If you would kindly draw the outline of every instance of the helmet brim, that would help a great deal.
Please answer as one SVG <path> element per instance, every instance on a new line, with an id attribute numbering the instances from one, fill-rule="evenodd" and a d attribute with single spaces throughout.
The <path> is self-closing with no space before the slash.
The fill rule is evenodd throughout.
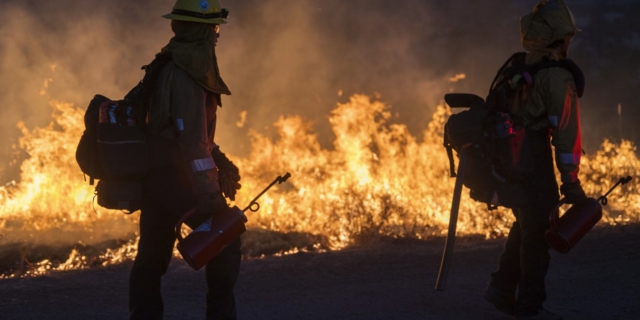
<path id="1" fill-rule="evenodd" d="M 193 17 L 182 15 L 171 13 L 169 14 L 163 15 L 162 17 L 167 19 L 183 21 L 195 22 L 211 24 L 227 24 L 228 22 L 221 18 L 216 18 L 208 19 Z"/>

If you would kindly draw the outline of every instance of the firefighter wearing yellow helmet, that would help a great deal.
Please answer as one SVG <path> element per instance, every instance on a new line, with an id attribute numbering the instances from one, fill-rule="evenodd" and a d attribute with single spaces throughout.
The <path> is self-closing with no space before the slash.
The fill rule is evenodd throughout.
<path id="1" fill-rule="evenodd" d="M 575 37 L 580 30 L 576 27 L 574 16 L 566 4 L 561 0 L 542 1 L 535 7 L 533 12 L 522 17 L 520 21 L 520 26 L 521 42 L 526 51 L 536 51 L 547 47 L 557 41 L 561 41 Z"/>
<path id="2" fill-rule="evenodd" d="M 229 15 L 229 10 L 221 7 L 221 6 L 218 0 L 178 0 L 174 6 L 172 12 L 163 16 L 165 18 L 173 20 L 196 22 L 212 24 L 227 24 L 226 20 Z"/>
<path id="3" fill-rule="evenodd" d="M 131 271 L 129 301 L 130 319 L 163 319 L 163 303 L 161 293 L 161 278 L 166 272 L 173 252 L 176 239 L 174 227 L 184 214 L 197 207 L 197 212 L 185 221 L 193 230 L 205 230 L 214 214 L 229 207 L 224 197 L 233 200 L 240 181 L 239 170 L 221 151 L 214 141 L 216 130 L 216 113 L 222 96 L 231 94 L 222 78 L 217 62 L 215 47 L 219 37 L 219 25 L 226 23 L 229 11 L 222 8 L 217 0 L 178 0 L 171 12 L 163 17 L 171 20 L 171 26 L 174 36 L 147 68 L 146 73 L 151 76 L 152 89 L 147 118 L 150 171 L 142 180 L 142 206 L 140 218 L 140 235 L 137 254 Z M 239 272 L 241 259 L 240 238 L 228 246 L 206 265 L 207 294 L 206 299 L 206 319 L 236 319 L 235 299 L 233 291 Z"/>
<path id="4" fill-rule="evenodd" d="M 549 247 L 545 240 L 545 232 L 549 227 L 549 214 L 559 201 L 558 187 L 554 170 L 554 162 L 560 173 L 562 185 L 560 190 L 569 204 L 579 203 L 587 199 L 578 178 L 582 148 L 579 105 L 578 99 L 584 91 L 584 77 L 579 68 L 567 58 L 571 41 L 579 32 L 572 13 L 563 0 L 540 1 L 531 12 L 520 19 L 521 42 L 527 52 L 518 54 L 521 66 L 528 71 L 518 78 L 525 82 L 509 104 L 509 111 L 527 129 L 524 145 L 532 156 L 532 173 L 525 179 L 524 186 L 529 198 L 527 204 L 513 210 L 516 219 L 510 231 L 503 254 L 499 258 L 497 270 L 491 274 L 489 284 L 482 296 L 500 311 L 513 316 L 517 319 L 562 319 L 560 315 L 553 314 L 542 307 L 546 299 L 545 280 L 550 260 Z M 517 64 L 515 59 L 504 66 Z"/>

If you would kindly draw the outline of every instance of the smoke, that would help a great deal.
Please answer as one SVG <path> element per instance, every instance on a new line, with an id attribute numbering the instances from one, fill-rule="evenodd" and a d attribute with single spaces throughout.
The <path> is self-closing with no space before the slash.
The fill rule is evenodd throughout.
<path id="1" fill-rule="evenodd" d="M 170 35 L 170 30 L 163 19 L 156 19 L 162 8 L 171 7 L 170 1 L 153 1 L 164 5 L 151 5 L 150 0 L 144 5 L 137 2 L 121 1 L 114 2 L 61 0 L 63 1 L 0 1 L 0 69 L 0 133 L 3 138 L 0 143 L 0 163 L 6 164 L 17 155 L 12 147 L 21 133 L 15 125 L 21 120 L 28 128 L 41 127 L 50 122 L 51 110 L 48 102 L 52 99 L 70 102 L 83 109 L 95 93 L 100 93 L 118 99 L 144 75 L 139 68 L 148 61 Z M 16 177 L 17 165 L 3 177 L 3 182 Z"/>
<path id="2" fill-rule="evenodd" d="M 229 113 L 223 107 L 220 138 L 222 147 L 237 136 L 246 136 L 247 128 L 260 129 L 276 121 L 281 114 L 297 114 L 313 120 L 325 146 L 333 139 L 326 120 L 327 113 L 339 101 L 344 102 L 351 94 L 360 93 L 376 95 L 393 106 L 399 117 L 395 121 L 406 123 L 416 134 L 423 130 L 444 93 L 454 89 L 484 92 L 494 72 L 473 72 L 488 65 L 498 65 L 511 53 L 499 52 L 498 48 L 473 51 L 484 46 L 467 33 L 477 27 L 468 9 L 456 14 L 465 2 L 461 1 L 447 2 L 399 1 L 391 3 L 384 1 L 280 1 L 265 2 L 255 1 L 239 1 L 232 4 L 239 7 L 232 14 L 231 25 L 223 27 L 218 52 L 224 74 L 234 94 L 229 100 Z M 232 126 L 237 122 L 237 111 L 248 110 L 248 125 L 241 129 Z M 473 73 L 468 80 L 453 83 L 448 80 L 456 74 Z M 240 153 L 249 151 L 239 143 Z M 488 61 L 477 66 L 478 59 Z M 458 15 L 459 20 L 452 20 L 454 14 Z M 517 46 L 517 31 L 513 39 Z M 475 87 L 470 82 L 483 84 Z M 501 37 L 492 37 L 501 41 Z"/>
<path id="3" fill-rule="evenodd" d="M 222 72 L 234 95 L 224 99 L 224 106 L 219 113 L 220 119 L 218 139 L 223 148 L 236 154 L 246 154 L 248 150 L 247 130 L 263 130 L 283 114 L 299 114 L 314 121 L 325 145 L 333 139 L 325 117 L 337 101 L 344 101 L 353 93 L 378 93 L 395 108 L 403 122 L 416 132 L 421 131 L 442 95 L 453 87 L 463 88 L 477 76 L 453 85 L 446 80 L 458 73 L 470 73 L 476 67 L 461 57 L 470 55 L 464 43 L 479 48 L 481 44 L 472 44 L 464 32 L 475 27 L 468 17 L 460 16 L 462 23 L 452 24 L 450 13 L 460 6 L 448 2 L 428 4 L 418 1 L 399 1 L 392 6 L 383 1 L 283 1 L 244 1 L 224 2 L 232 11 L 231 23 L 223 27 L 218 52 Z M 83 109 L 94 94 L 99 93 L 116 99 L 121 97 L 143 76 L 139 66 L 147 64 L 171 36 L 168 22 L 159 17 L 171 9 L 172 1 L 112 1 L 106 2 L 69 0 L 55 1 L 0 1 L 0 35 L 0 63 L 3 71 L 0 78 L 0 133 L 4 138 L 0 144 L 0 162 L 7 165 L 17 151 L 11 148 L 20 134 L 15 124 L 22 120 L 30 129 L 50 122 L 49 99 L 71 102 Z M 242 112 L 247 113 L 247 124 L 240 129 L 236 125 Z M 492 65 L 499 64 L 505 55 L 496 52 Z M 4 181 L 16 177 L 15 170 L 4 175 Z M 493 56 L 492 50 L 481 55 Z"/>
<path id="4" fill-rule="evenodd" d="M 230 24 L 224 26 L 217 49 L 222 74 L 234 95 L 223 98 L 224 107 L 219 110 L 218 142 L 224 150 L 236 155 L 245 155 L 250 151 L 247 133 L 251 130 L 271 132 L 270 126 L 282 115 L 296 114 L 312 120 L 323 144 L 330 147 L 333 138 L 326 117 L 336 102 L 344 102 L 354 93 L 377 95 L 393 107 L 397 122 L 405 123 L 414 134 L 421 132 L 445 92 L 462 91 L 485 95 L 496 70 L 511 53 L 522 50 L 519 44 L 518 19 L 535 5 L 536 1 L 514 3 L 495 0 L 478 2 L 458 0 L 442 1 L 301 0 L 291 1 L 223 0 L 223 5 L 231 10 Z M 20 134 L 15 124 L 22 120 L 29 129 L 50 122 L 49 99 L 71 102 L 83 109 L 94 94 L 100 93 L 115 99 L 121 98 L 142 76 L 141 66 L 149 62 L 172 35 L 167 21 L 159 17 L 171 9 L 174 0 L 103 1 L 59 0 L 54 2 L 41 0 L 0 0 L 0 135 L 0 170 L 3 182 L 17 178 L 16 165 L 2 173 L 16 157 L 16 149 L 11 149 Z M 582 101 L 585 139 L 592 150 L 606 137 L 619 138 L 619 121 L 615 109 L 620 102 L 627 116 L 626 138 L 636 139 L 630 120 L 637 118 L 638 112 L 626 113 L 638 100 L 633 94 L 640 85 L 640 65 L 633 58 L 639 50 L 636 22 L 624 7 L 639 5 L 626 1 L 608 3 L 604 1 L 568 1 L 583 31 L 574 44 L 572 56 L 586 71 L 588 79 L 587 95 Z M 467 77 L 456 82 L 448 81 L 460 73 Z M 615 62 L 623 57 L 626 66 Z"/>

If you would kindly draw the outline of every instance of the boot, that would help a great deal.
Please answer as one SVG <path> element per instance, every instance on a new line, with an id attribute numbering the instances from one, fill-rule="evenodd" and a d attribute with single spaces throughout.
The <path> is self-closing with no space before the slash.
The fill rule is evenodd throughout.
<path id="1" fill-rule="evenodd" d="M 510 316 L 514 315 L 516 301 L 515 300 L 515 294 L 499 288 L 490 284 L 489 284 L 485 290 L 482 295 L 484 299 L 490 303 L 499 311 L 505 314 Z"/>

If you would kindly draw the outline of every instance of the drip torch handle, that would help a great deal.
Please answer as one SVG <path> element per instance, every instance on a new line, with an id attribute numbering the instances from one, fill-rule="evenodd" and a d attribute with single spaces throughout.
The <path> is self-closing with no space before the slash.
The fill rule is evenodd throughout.
<path id="1" fill-rule="evenodd" d="M 291 176 L 292 175 L 288 172 L 283 176 L 279 176 L 265 189 L 255 198 L 250 202 L 249 206 L 248 206 L 244 209 L 241 211 L 245 212 L 249 210 L 253 212 L 257 212 L 260 208 L 260 206 L 258 202 L 257 204 L 257 200 L 276 184 L 280 184 L 287 181 Z"/>
<path id="2" fill-rule="evenodd" d="M 552 210 L 549 217 L 550 225 L 552 230 L 556 229 L 557 225 L 557 221 L 559 217 L 559 211 L 561 206 L 567 203 L 567 198 L 562 198 L 558 203 Z"/>
<path id="3" fill-rule="evenodd" d="M 183 215 L 176 224 L 174 229 L 176 237 L 178 240 L 180 243 L 183 239 L 181 230 L 182 226 L 189 217 L 196 213 L 197 209 L 197 207 L 195 207 Z"/>
<path id="4" fill-rule="evenodd" d="M 605 206 L 609 203 L 608 202 L 607 196 L 620 185 L 624 185 L 628 183 L 633 179 L 631 176 L 626 176 L 628 177 L 621 178 L 607 193 L 599 198 L 598 199 L 599 202 L 604 206 Z"/>

